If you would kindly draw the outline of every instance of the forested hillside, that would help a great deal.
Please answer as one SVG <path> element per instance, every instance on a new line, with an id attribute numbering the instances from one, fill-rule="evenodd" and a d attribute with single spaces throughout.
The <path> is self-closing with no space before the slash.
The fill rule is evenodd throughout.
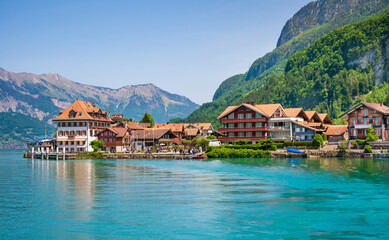
<path id="1" fill-rule="evenodd" d="M 292 56 L 287 62 L 284 74 L 278 76 L 273 75 L 264 86 L 246 96 L 242 101 L 254 101 L 258 103 L 280 103 L 285 107 L 302 107 L 306 109 L 313 109 L 320 112 L 328 112 L 332 118 L 337 118 L 342 112 L 346 110 L 355 102 L 367 98 L 371 101 L 377 102 L 382 101 L 386 102 L 387 98 L 379 89 L 387 89 L 387 84 L 380 84 L 388 82 L 389 64 L 389 12 L 382 15 L 337 29 L 317 40 L 314 44 Z M 371 92 L 376 85 L 375 91 L 372 95 Z"/>
<path id="2" fill-rule="evenodd" d="M 332 30 L 350 23 L 358 22 L 383 13 L 389 10 L 389 0 L 345 0 L 341 1 L 331 0 L 319 0 L 308 4 L 296 13 L 285 25 L 278 41 L 278 47 L 271 52 L 256 60 L 245 74 L 238 74 L 224 81 L 216 91 L 212 102 L 204 104 L 185 119 L 173 119 L 170 121 L 179 122 L 212 122 L 217 125 L 216 117 L 229 105 L 236 103 L 242 102 L 247 94 L 258 89 L 269 80 L 270 76 L 282 74 L 289 57 L 309 46 L 316 40 Z"/>

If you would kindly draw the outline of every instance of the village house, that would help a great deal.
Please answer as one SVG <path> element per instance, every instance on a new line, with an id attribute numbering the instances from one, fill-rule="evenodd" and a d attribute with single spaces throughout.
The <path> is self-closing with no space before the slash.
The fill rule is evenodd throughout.
<path id="1" fill-rule="evenodd" d="M 305 111 L 301 108 L 293 108 L 285 109 L 279 104 L 264 104 L 256 105 L 252 103 L 246 103 L 236 106 L 229 106 L 218 118 L 223 125 L 218 131 L 227 135 L 223 137 L 219 137 L 219 140 L 230 142 L 240 139 L 247 139 L 254 143 L 261 139 L 271 138 L 276 141 L 289 141 L 293 140 L 302 141 L 311 141 L 316 133 L 323 133 L 326 129 L 325 124 L 328 126 L 333 123 L 327 114 L 319 114 L 314 111 Z"/>
<path id="2" fill-rule="evenodd" d="M 348 125 L 335 125 L 331 126 L 328 126 L 326 132 L 324 133 L 328 136 L 327 137 L 329 143 L 333 143 L 338 142 L 344 140 L 348 140 Z"/>
<path id="3" fill-rule="evenodd" d="M 184 129 L 192 128 L 196 128 L 199 130 L 196 136 L 194 136 L 198 138 L 200 137 L 205 138 L 211 135 L 214 131 L 213 127 L 211 123 L 190 123 L 188 124 L 184 124 Z"/>
<path id="4" fill-rule="evenodd" d="M 182 123 L 156 123 L 154 126 L 154 128 L 159 129 L 170 129 L 176 136 L 174 139 L 174 143 L 178 145 L 181 145 L 183 140 L 184 132 L 184 124 Z"/>
<path id="5" fill-rule="evenodd" d="M 218 139 L 221 141 L 232 142 L 241 139 L 247 139 L 254 143 L 255 143 L 259 140 L 268 138 L 268 119 L 271 117 L 252 103 L 245 103 L 235 106 L 231 106 L 227 107 L 224 112 L 219 115 L 217 119 L 222 123 L 223 127 L 217 130 L 227 136 L 221 137 Z"/>
<path id="6" fill-rule="evenodd" d="M 367 136 L 367 129 L 373 126 L 375 132 L 381 140 L 388 140 L 389 118 L 389 107 L 382 104 L 373 103 L 361 102 L 340 116 L 340 118 L 344 119 L 348 121 L 348 131 L 350 139 L 365 139 Z"/>
<path id="7" fill-rule="evenodd" d="M 104 146 L 103 151 L 116 152 L 123 152 L 127 150 L 130 146 L 130 129 L 125 127 L 109 127 L 102 131 L 97 134 L 98 139 L 104 141 Z"/>
<path id="8" fill-rule="evenodd" d="M 55 140 L 57 142 L 58 150 L 68 152 L 89 152 L 94 151 L 90 145 L 90 142 L 97 139 L 96 134 L 110 126 L 111 122 L 111 119 L 107 117 L 107 113 L 96 106 L 91 102 L 77 100 L 65 110 L 61 110 L 59 116 L 58 116 L 52 120 L 57 123 L 57 128 Z"/>
<path id="9" fill-rule="evenodd" d="M 158 145 L 162 147 L 162 146 L 166 146 L 165 147 L 174 145 L 174 140 L 177 136 L 169 129 L 166 129 L 146 128 L 142 130 L 137 130 L 132 132 L 130 141 L 131 143 L 131 149 L 138 151 L 147 150 L 148 148 L 152 148 Z"/>

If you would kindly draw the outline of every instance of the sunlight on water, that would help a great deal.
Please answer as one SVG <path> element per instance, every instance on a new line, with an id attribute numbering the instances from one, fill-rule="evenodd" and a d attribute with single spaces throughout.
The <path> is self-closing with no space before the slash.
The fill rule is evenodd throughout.
<path id="1" fill-rule="evenodd" d="M 0 151 L 0 228 L 1 238 L 115 238 L 148 239 L 156 238 L 171 239 L 283 239 L 287 238 L 330 239 L 380 239 L 389 238 L 389 160 L 357 159 L 235 159 L 207 161 L 173 160 L 109 160 L 49 161 L 22 159 L 22 151 Z"/>

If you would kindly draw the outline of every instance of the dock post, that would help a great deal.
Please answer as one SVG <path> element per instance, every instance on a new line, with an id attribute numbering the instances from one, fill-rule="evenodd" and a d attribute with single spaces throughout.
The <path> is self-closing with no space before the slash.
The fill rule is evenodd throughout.
<path id="1" fill-rule="evenodd" d="M 47 158 L 47 160 L 49 160 L 49 156 L 51 151 L 46 148 Z"/>
<path id="2" fill-rule="evenodd" d="M 44 158 L 43 153 L 43 148 L 41 146 L 41 160 L 45 159 Z"/>
<path id="3" fill-rule="evenodd" d="M 56 155 L 56 159 L 58 162 L 58 147 L 56 147 L 56 153 L 55 151 Z"/>
<path id="4" fill-rule="evenodd" d="M 65 146 L 63 149 L 63 160 L 65 160 Z"/>
<path id="5" fill-rule="evenodd" d="M 32 147 L 32 156 L 31 154 L 33 160 L 34 158 L 34 147 Z"/>

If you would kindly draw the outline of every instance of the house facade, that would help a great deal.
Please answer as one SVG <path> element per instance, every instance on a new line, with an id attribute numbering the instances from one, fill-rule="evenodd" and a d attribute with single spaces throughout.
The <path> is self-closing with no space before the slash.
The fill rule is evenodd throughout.
<path id="1" fill-rule="evenodd" d="M 335 143 L 344 140 L 348 140 L 348 125 L 335 125 L 333 126 L 329 126 L 326 131 L 325 133 L 327 136 L 328 142 L 331 143 Z"/>
<path id="2" fill-rule="evenodd" d="M 63 152 L 89 152 L 94 151 L 90 145 L 90 142 L 97 139 L 96 134 L 110 126 L 111 122 L 111 119 L 107 117 L 107 113 L 98 108 L 91 102 L 77 100 L 65 110 L 61 110 L 59 116 L 58 116 L 52 120 L 57 123 L 57 128 L 55 140 L 57 143 L 58 151 Z"/>
<path id="3" fill-rule="evenodd" d="M 323 122 L 329 125 L 333 123 L 327 114 L 319 114 L 314 111 L 305 112 L 302 108 L 293 108 L 285 109 L 279 104 L 266 104 L 256 105 L 252 103 L 247 103 L 236 106 L 229 106 L 218 118 L 223 125 L 218 131 L 226 135 L 219 137 L 219 140 L 229 142 L 241 139 L 247 139 L 254 143 L 261 139 L 271 138 L 276 141 L 289 141 L 293 140 L 302 141 L 311 141 L 316 133 L 323 133 L 326 129 Z"/>
<path id="4" fill-rule="evenodd" d="M 161 147 L 166 147 L 174 145 L 174 141 L 177 136 L 170 130 L 172 129 L 164 129 L 146 128 L 142 130 L 137 130 L 132 132 L 130 141 L 131 143 L 131 149 L 133 150 L 140 151 L 155 147 L 157 144 Z"/>
<path id="5" fill-rule="evenodd" d="M 109 127 L 102 131 L 97 134 L 98 139 L 103 141 L 104 142 L 104 146 L 103 150 L 105 151 L 106 150 L 110 152 L 123 152 L 127 150 L 130 146 L 130 129 L 125 127 Z"/>
<path id="6" fill-rule="evenodd" d="M 217 130 L 225 135 L 224 137 L 219 137 L 220 141 L 232 142 L 241 139 L 247 139 L 254 143 L 259 140 L 268 138 L 268 120 L 270 116 L 257 107 L 252 103 L 247 103 L 236 106 L 229 106 L 217 119 L 222 123 L 223 127 Z"/>
<path id="7" fill-rule="evenodd" d="M 352 108 L 342 115 L 340 116 L 342 119 L 346 119 L 348 123 L 349 139 L 366 139 L 367 135 L 367 129 L 373 126 L 376 135 L 378 135 L 380 140 L 388 140 L 389 120 L 389 107 L 382 104 L 362 102 Z"/>

